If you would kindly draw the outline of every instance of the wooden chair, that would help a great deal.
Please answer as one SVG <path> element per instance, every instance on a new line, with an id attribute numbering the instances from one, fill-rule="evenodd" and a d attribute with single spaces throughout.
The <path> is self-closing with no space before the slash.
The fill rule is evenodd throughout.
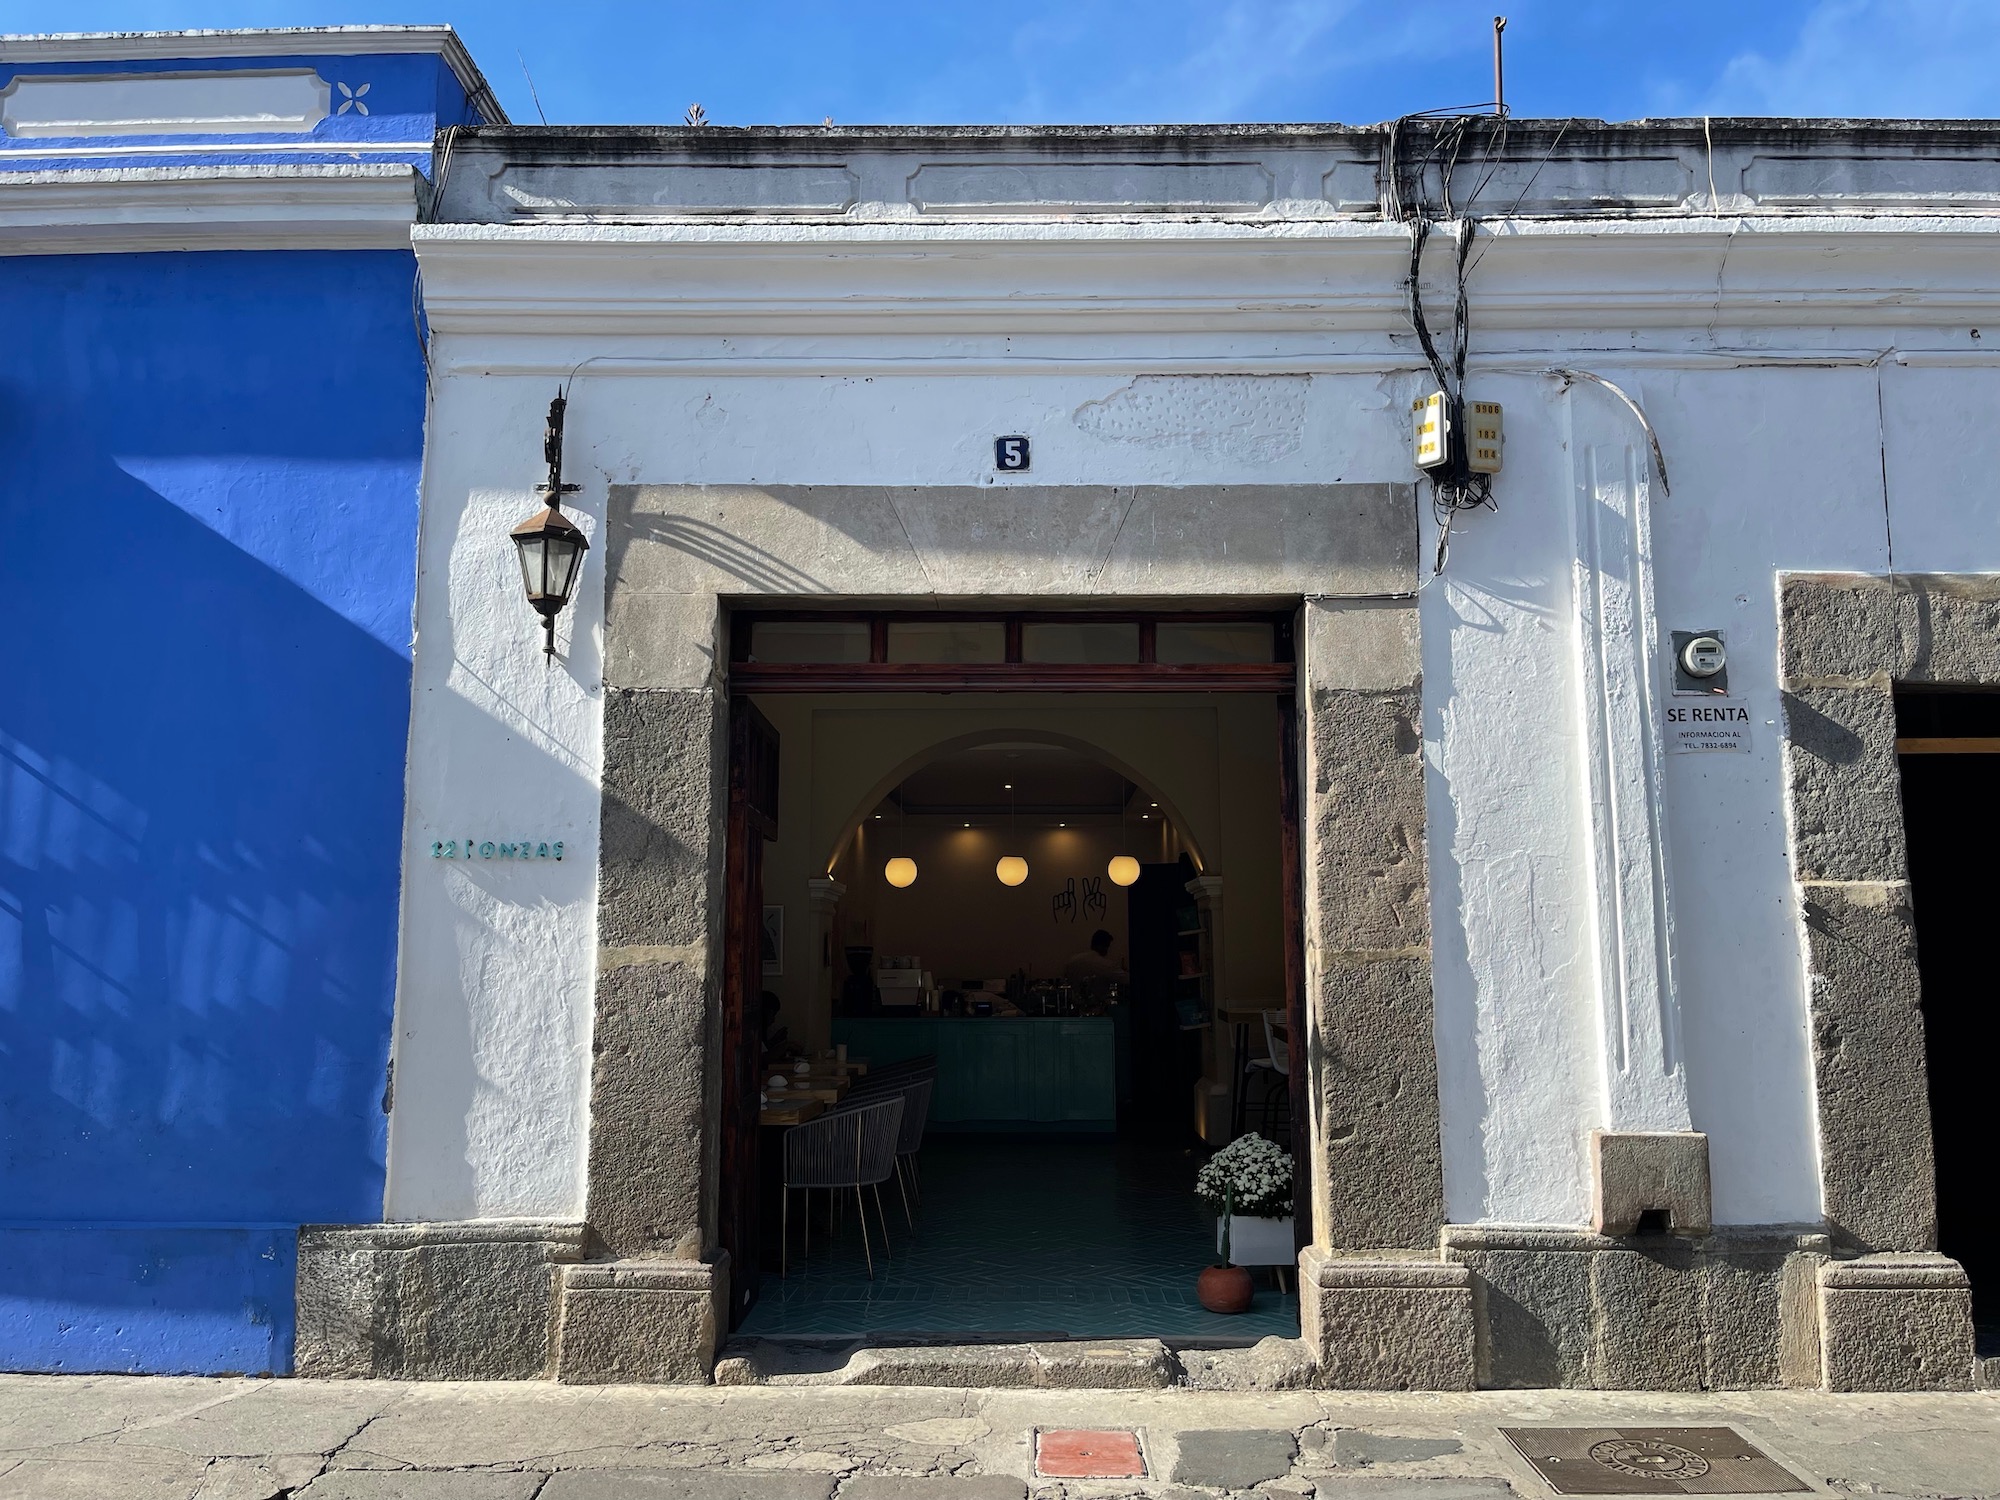
<path id="1" fill-rule="evenodd" d="M 1289 1038 L 1284 1014 L 1274 1009 L 1261 1012 L 1268 1056 L 1249 1060 L 1248 1068 L 1265 1071 L 1270 1080 L 1261 1105 L 1260 1120 L 1266 1138 L 1274 1138 L 1274 1117 L 1282 1114 L 1288 1138 L 1290 1125 L 1289 1110 Z"/>

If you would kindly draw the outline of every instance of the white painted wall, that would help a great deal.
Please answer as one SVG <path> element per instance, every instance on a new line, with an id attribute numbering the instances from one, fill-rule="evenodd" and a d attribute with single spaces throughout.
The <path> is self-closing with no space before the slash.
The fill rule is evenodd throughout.
<path id="1" fill-rule="evenodd" d="M 1199 309 L 1179 314 L 1159 293 L 1193 276 L 1172 244 L 1123 244 L 1109 309 L 1009 332 L 1007 247 L 933 263 L 906 246 L 902 316 L 842 306 L 843 275 L 874 286 L 869 249 L 784 261 L 738 339 L 645 293 L 673 283 L 682 232 L 576 228 L 523 247 L 537 232 L 420 230 L 437 384 L 426 505 L 390 1216 L 444 1218 L 579 1211 L 590 1002 L 601 558 L 591 557 L 572 664 L 544 669 L 514 580 L 505 529 L 531 508 L 542 413 L 556 377 L 595 356 L 575 384 L 570 467 L 594 516 L 610 481 L 991 486 L 991 437 L 1030 433 L 1036 484 L 1403 482 L 1414 359 L 1396 336 L 1394 236 L 1334 231 L 1302 249 L 1202 250 Z M 1730 636 L 1732 689 L 1756 719 L 1750 755 L 1665 758 L 1649 857 L 1671 872 L 1655 1090 L 1709 1135 L 1719 1222 L 1812 1222 L 1820 1213 L 1800 949 L 1786 856 L 1775 661 L 1775 579 L 1779 570 L 1886 568 L 1884 469 L 1899 568 L 2000 568 L 1999 506 L 1977 482 L 2000 452 L 1990 413 L 2000 377 L 1964 330 L 1867 291 L 1886 265 L 1907 285 L 1934 242 L 1881 220 L 1793 225 L 1730 251 L 1720 234 L 1644 226 L 1640 250 L 1603 225 L 1590 245 L 1562 227 L 1558 276 L 1545 246 L 1503 244 L 1474 284 L 1476 394 L 1506 403 L 1509 447 L 1496 510 L 1460 522 L 1446 573 L 1421 594 L 1437 1015 L 1449 1215 L 1456 1221 L 1578 1225 L 1586 1219 L 1586 1130 L 1613 1118 L 1600 967 L 1630 933 L 1600 942 L 1595 828 L 1579 662 L 1573 520 L 1586 451 L 1647 471 L 1639 424 L 1609 393 L 1533 373 L 1554 363 L 1597 371 L 1635 396 L 1659 432 L 1673 488 L 1650 488 L 1653 603 L 1660 629 L 1721 626 Z M 453 825 L 493 827 L 508 807 L 576 840 L 561 868 L 434 868 L 426 848 Z M 1216 304 L 1311 284 L 1323 299 L 1233 323 Z M 733 273 L 755 284 L 759 249 L 848 231 L 759 224 Z M 1818 287 L 1812 330 L 1759 287 Z M 1824 238 L 1868 236 L 1867 253 L 1824 267 Z M 622 307 L 621 321 L 570 316 L 596 305 Z M 910 555 L 913 591 L 936 559 Z M 1963 225 L 1940 255 L 1967 255 Z M 1065 231 L 1011 224 L 1021 240 Z"/>
<path id="2" fill-rule="evenodd" d="M 445 382 L 435 387 L 425 468 L 399 973 L 386 1219 L 403 1220 L 582 1216 L 601 752 L 602 559 L 589 558 L 575 605 L 560 623 L 557 663 L 542 655 L 540 621 L 525 604 L 510 528 L 540 508 L 540 437 L 553 382 Z M 563 860 L 434 859 L 434 841 L 563 840 Z M 604 488 L 584 469 L 585 491 L 574 498 L 578 524 L 594 537 L 603 513 Z"/>

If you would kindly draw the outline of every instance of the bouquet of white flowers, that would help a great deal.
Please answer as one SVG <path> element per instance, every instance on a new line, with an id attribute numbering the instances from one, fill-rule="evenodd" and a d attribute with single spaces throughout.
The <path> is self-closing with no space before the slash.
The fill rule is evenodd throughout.
<path id="1" fill-rule="evenodd" d="M 1293 1157 L 1277 1145 L 1252 1131 L 1238 1138 L 1211 1157 L 1201 1168 L 1196 1183 L 1197 1195 L 1212 1211 L 1250 1217 L 1282 1218 L 1293 1214 Z"/>

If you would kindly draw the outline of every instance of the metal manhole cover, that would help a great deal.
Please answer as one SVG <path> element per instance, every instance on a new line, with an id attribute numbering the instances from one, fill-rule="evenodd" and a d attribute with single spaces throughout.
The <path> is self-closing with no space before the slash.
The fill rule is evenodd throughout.
<path id="1" fill-rule="evenodd" d="M 1777 1463 L 1731 1428 L 1580 1428 L 1501 1428 L 1502 1434 L 1556 1493 L 1567 1495 L 1705 1495 L 1807 1492 L 1811 1487 Z"/>
<path id="2" fill-rule="evenodd" d="M 1697 1478 L 1710 1473 L 1711 1465 L 1701 1455 L 1671 1443 L 1659 1440 L 1619 1438 L 1593 1444 L 1587 1454 L 1592 1461 L 1615 1473 L 1646 1478 Z"/>

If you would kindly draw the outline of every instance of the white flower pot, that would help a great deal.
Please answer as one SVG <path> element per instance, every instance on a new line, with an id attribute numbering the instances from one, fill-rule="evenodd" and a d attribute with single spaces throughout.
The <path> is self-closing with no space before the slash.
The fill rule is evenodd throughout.
<path id="1" fill-rule="evenodd" d="M 1232 1215 L 1229 1221 L 1230 1237 L 1229 1260 L 1239 1266 L 1291 1266 L 1297 1261 L 1297 1253 L 1294 1243 L 1294 1219 L 1290 1216 L 1275 1218 Z M 1216 1232 L 1218 1254 L 1222 1247 L 1222 1221 L 1218 1218 Z"/>

